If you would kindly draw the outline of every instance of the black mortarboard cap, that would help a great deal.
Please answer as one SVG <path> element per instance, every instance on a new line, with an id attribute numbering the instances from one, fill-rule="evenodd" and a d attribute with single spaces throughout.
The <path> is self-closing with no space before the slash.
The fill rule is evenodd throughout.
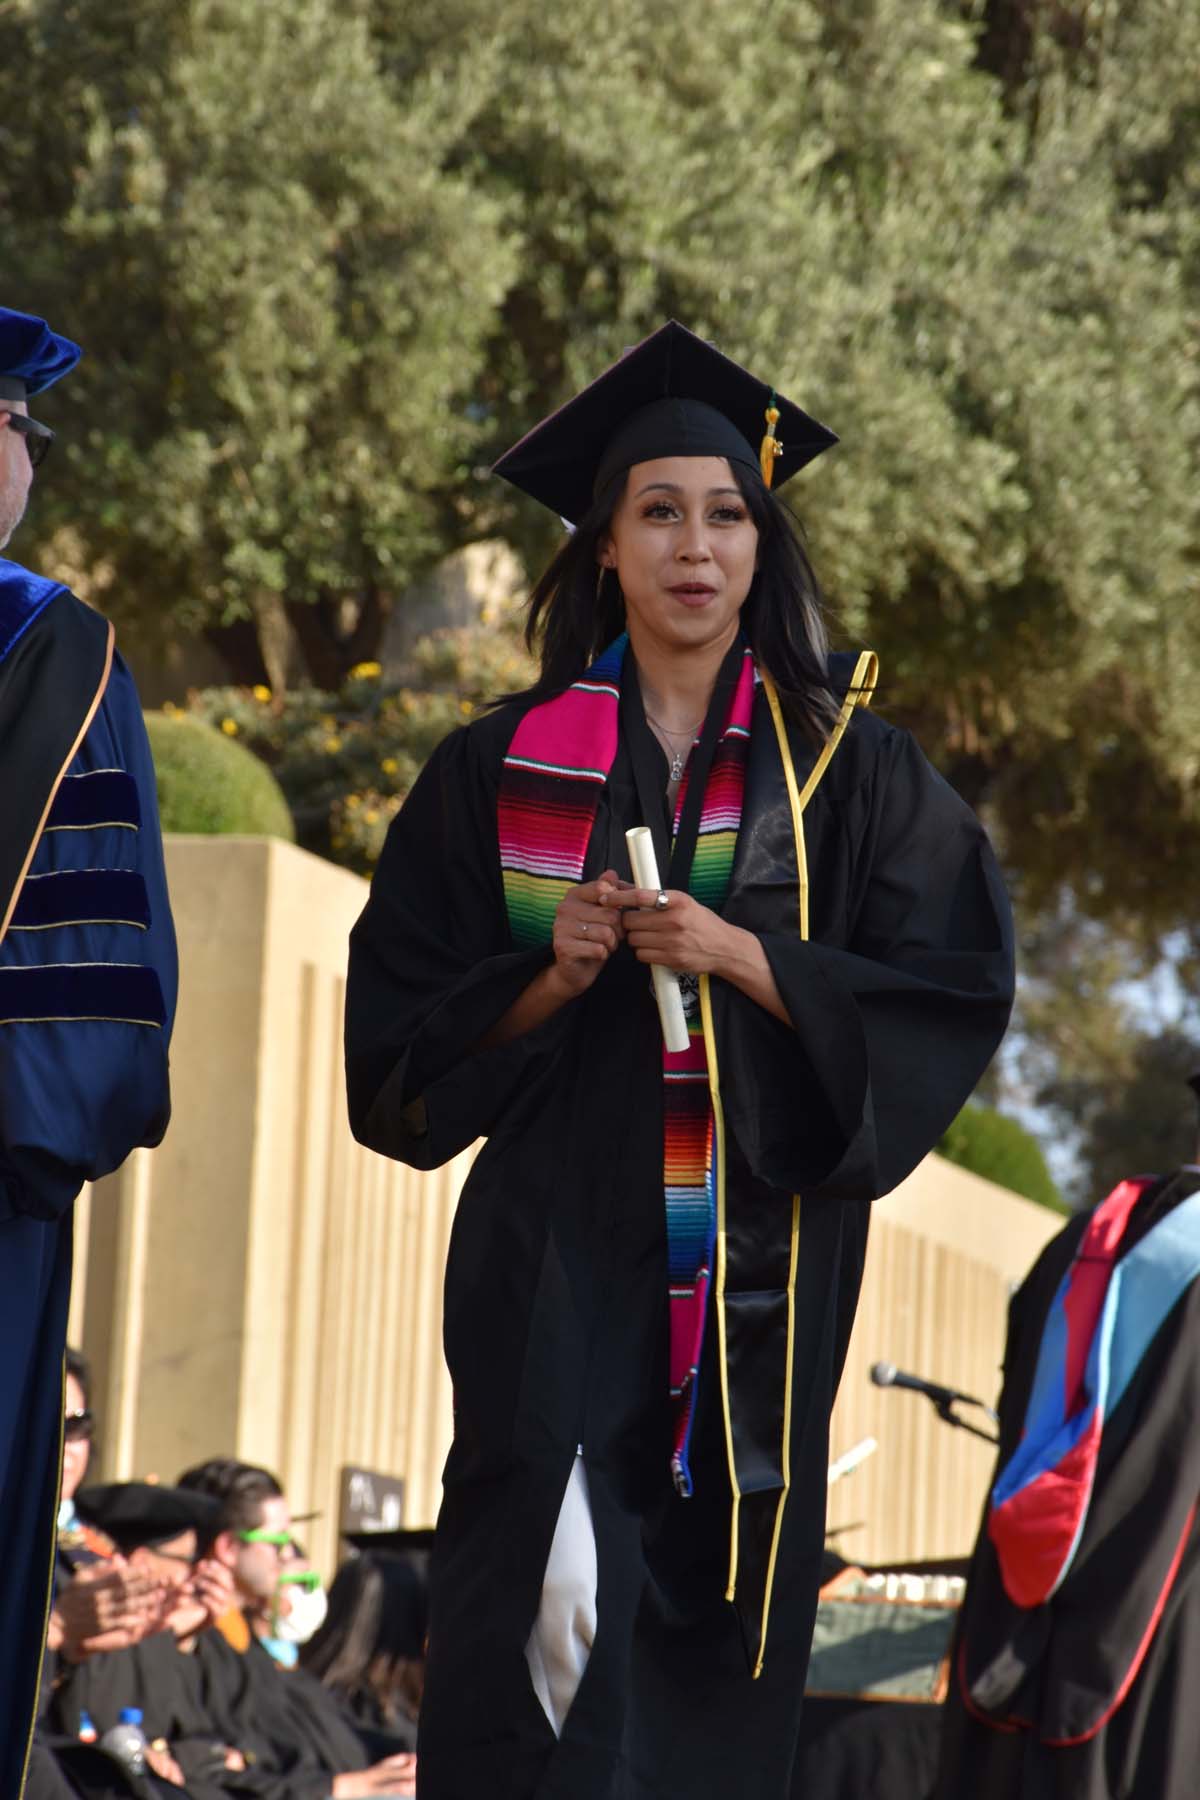
<path id="1" fill-rule="evenodd" d="M 834 433 L 677 321 L 670 321 L 633 348 L 581 392 L 527 434 L 494 464 L 494 471 L 571 523 L 577 523 L 612 479 L 635 464 L 665 456 L 720 456 L 759 472 L 763 436 L 776 439 L 771 486 L 777 487 L 838 440 Z M 769 406 L 778 410 L 777 421 L 767 421 Z"/>
<path id="2" fill-rule="evenodd" d="M 340 1534 L 345 1542 L 357 1551 L 378 1551 L 396 1554 L 431 1549 L 434 1541 L 434 1527 L 366 1528 L 350 1531 L 344 1531 Z"/>
<path id="3" fill-rule="evenodd" d="M 122 1552 L 167 1542 L 193 1529 L 202 1540 L 217 1528 L 221 1514 L 220 1502 L 201 1492 L 141 1482 L 94 1485 L 77 1491 L 74 1502 L 80 1518 L 104 1531 Z"/>
<path id="4" fill-rule="evenodd" d="M 53 384 L 75 367 L 82 353 L 78 345 L 50 329 L 43 319 L 0 306 L 0 400 L 25 400 Z"/>

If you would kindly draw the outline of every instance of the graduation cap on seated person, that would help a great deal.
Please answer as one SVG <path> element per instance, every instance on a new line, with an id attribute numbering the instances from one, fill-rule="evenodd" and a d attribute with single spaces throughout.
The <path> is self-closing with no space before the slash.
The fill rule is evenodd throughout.
<path id="1" fill-rule="evenodd" d="M 769 486 L 778 487 L 838 440 L 834 433 L 706 341 L 672 319 L 645 339 L 500 457 L 493 470 L 575 526 L 614 479 L 638 463 L 670 456 L 718 456 L 752 470 Z"/>
<path id="2" fill-rule="evenodd" d="M 0 306 L 0 404 L 5 400 L 24 401 L 52 385 L 72 370 L 80 359 L 82 352 L 77 344 L 55 332 L 40 318 Z"/>
<path id="3" fill-rule="evenodd" d="M 221 1514 L 221 1502 L 202 1492 L 137 1481 L 89 1486 L 76 1492 L 75 1509 L 82 1520 L 103 1530 L 123 1554 L 140 1547 L 154 1548 L 194 1529 L 201 1544 L 216 1530 Z"/>
<path id="4" fill-rule="evenodd" d="M 354 1530 L 340 1532 L 343 1541 L 357 1551 L 378 1551 L 395 1554 L 429 1550 L 433 1547 L 435 1532 L 434 1527 L 374 1527 L 365 1526 Z"/>

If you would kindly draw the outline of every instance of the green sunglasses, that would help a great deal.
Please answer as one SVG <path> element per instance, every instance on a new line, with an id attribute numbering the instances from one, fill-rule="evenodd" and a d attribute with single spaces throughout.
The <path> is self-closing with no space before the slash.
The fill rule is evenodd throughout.
<path id="1" fill-rule="evenodd" d="M 309 1593 L 316 1591 L 321 1585 L 321 1577 L 316 1570 L 307 1569 L 302 1571 L 289 1572 L 285 1571 L 278 1577 L 278 1586 L 288 1584 L 297 1586 Z"/>

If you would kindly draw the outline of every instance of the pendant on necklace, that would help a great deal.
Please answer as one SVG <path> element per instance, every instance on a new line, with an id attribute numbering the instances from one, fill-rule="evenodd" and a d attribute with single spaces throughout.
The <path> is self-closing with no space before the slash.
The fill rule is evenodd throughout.
<path id="1" fill-rule="evenodd" d="M 668 778 L 673 782 L 680 781 L 683 773 L 684 761 L 680 753 L 674 752 Z"/>

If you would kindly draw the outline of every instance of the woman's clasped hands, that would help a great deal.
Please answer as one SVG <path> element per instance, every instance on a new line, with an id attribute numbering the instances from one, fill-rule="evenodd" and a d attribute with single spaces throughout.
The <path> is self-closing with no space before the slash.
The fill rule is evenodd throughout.
<path id="1" fill-rule="evenodd" d="M 658 892 L 636 888 L 609 869 L 594 880 L 569 888 L 555 912 L 553 946 L 557 970 L 573 996 L 585 993 L 623 942 L 627 943 L 639 961 L 689 973 L 719 973 L 736 953 L 738 941 L 746 935 L 682 890 L 666 890 L 666 906 L 658 905 Z"/>

